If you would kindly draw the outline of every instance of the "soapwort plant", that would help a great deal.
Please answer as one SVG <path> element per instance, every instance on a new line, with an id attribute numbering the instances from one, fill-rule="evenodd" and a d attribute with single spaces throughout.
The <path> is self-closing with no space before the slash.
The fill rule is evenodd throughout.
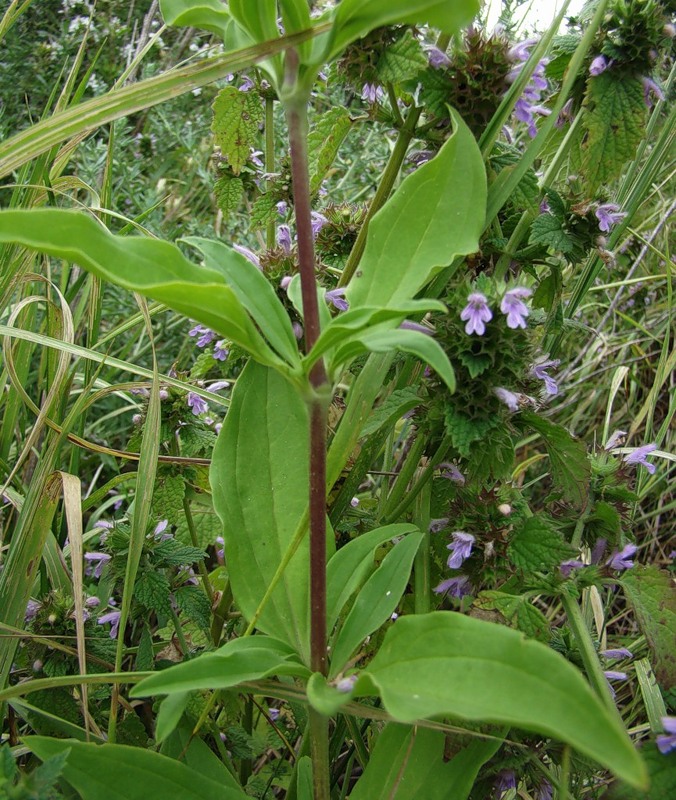
<path id="1" fill-rule="evenodd" d="M 48 453 L 21 503 L 0 581 L 3 630 L 30 632 L 30 645 L 18 653 L 16 637 L 2 642 L 2 700 L 32 725 L 34 711 L 15 699 L 31 691 L 75 685 L 86 724 L 60 727 L 69 737 L 27 736 L 22 744 L 83 798 L 106 797 L 105 782 L 114 781 L 121 796 L 242 797 L 441 797 L 597 797 L 612 774 L 618 798 L 644 791 L 670 749 L 674 723 L 656 683 L 645 699 L 652 741 L 637 751 L 616 704 L 634 654 L 626 647 L 601 647 L 588 623 L 604 602 L 619 586 L 639 609 L 669 596 L 663 572 L 638 567 L 628 528 L 642 472 L 660 476 L 668 419 L 649 444 L 628 447 L 622 430 L 588 446 L 551 418 L 546 405 L 562 392 L 562 344 L 589 289 L 607 264 L 661 167 L 670 143 L 660 73 L 673 47 L 668 4 L 650 0 L 600 0 L 573 22 L 569 35 L 517 41 L 509 23 L 491 34 L 474 22 L 476 0 L 356 0 L 310 5 L 302 0 L 162 0 L 166 26 L 201 28 L 223 44 L 223 54 L 121 88 L 54 114 L 0 145 L 0 169 L 30 188 L 30 160 L 51 158 L 54 146 L 181 93 L 222 81 L 213 104 L 215 192 L 226 220 L 247 197 L 252 235 L 245 244 L 189 235 L 174 243 L 113 226 L 111 215 L 75 211 L 42 190 L 29 202 L 19 189 L 0 215 L 5 303 L 26 279 L 33 251 L 77 265 L 101 281 L 122 287 L 190 319 L 189 338 L 201 353 L 190 376 L 175 371 L 161 377 L 154 345 L 126 456 L 139 450 L 133 505 L 84 534 L 73 501 L 78 479 L 60 469 L 62 447 L 92 403 L 106 394 L 88 367 L 86 389 L 70 407 L 55 383 L 40 411 Z M 351 130 L 397 132 L 374 196 L 367 206 L 331 194 L 330 171 Z M 257 713 L 289 756 L 268 773 L 253 774 Z M 220 547 L 200 542 L 190 502 L 209 494 L 220 523 Z M 645 624 L 663 689 L 672 687 L 662 631 Z M 61 493 L 70 541 L 60 549 L 51 527 Z M 79 645 L 52 653 L 45 631 L 51 628 Z M 546 457 L 549 471 L 530 491 L 523 476 Z M 535 441 L 544 448 L 515 467 L 517 443 Z M 177 642 L 157 655 L 152 620 Z M 34 598 L 42 558 L 52 589 Z M 69 332 L 68 304 L 60 292 L 54 312 Z M 68 553 L 76 589 L 64 581 L 60 553 Z M 7 328 L 26 318 L 22 302 L 10 314 Z M 233 724 L 239 695 L 244 696 L 241 728 Z M 151 331 L 150 307 L 140 298 L 141 318 Z M 226 405 L 225 416 L 212 416 L 212 403 Z M 100 668 L 88 669 L 84 643 Z M 190 546 L 175 538 L 184 523 Z M 301 739 L 291 746 L 291 717 Z M 68 163 L 57 152 L 52 172 Z M 655 142 L 644 148 L 646 124 Z"/>

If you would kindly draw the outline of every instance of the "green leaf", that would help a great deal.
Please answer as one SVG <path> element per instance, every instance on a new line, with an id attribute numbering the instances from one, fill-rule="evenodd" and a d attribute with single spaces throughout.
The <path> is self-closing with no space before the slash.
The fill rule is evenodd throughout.
<path id="1" fill-rule="evenodd" d="M 214 190 L 219 208 L 226 214 L 233 213 L 238 209 L 242 199 L 244 191 L 244 185 L 241 178 L 236 177 L 226 174 L 217 179 L 214 184 Z"/>
<path id="2" fill-rule="evenodd" d="M 546 643 L 551 639 L 549 623 L 543 613 L 529 602 L 528 597 L 520 595 L 512 595 L 502 592 L 490 590 L 481 592 L 475 600 L 473 606 L 484 609 L 499 611 L 511 625 L 521 631 L 529 637 Z"/>
<path id="3" fill-rule="evenodd" d="M 205 557 L 205 553 L 199 548 L 184 545 L 177 541 L 172 539 L 167 539 L 156 544 L 154 548 L 154 554 L 158 562 L 165 566 L 189 566 L 201 560 Z"/>
<path id="4" fill-rule="evenodd" d="M 327 629 L 331 631 L 343 608 L 352 595 L 356 592 L 373 568 L 376 549 L 386 542 L 417 530 L 414 525 L 403 523 L 380 527 L 357 537 L 338 550 L 327 563 Z"/>
<path id="5" fill-rule="evenodd" d="M 453 715 L 465 719 L 515 726 L 566 742 L 633 785 L 644 788 L 646 781 L 645 768 L 617 716 L 594 693 L 577 669 L 550 648 L 502 625 L 496 625 L 453 612 L 433 612 L 428 614 L 400 617 L 388 631 L 381 649 L 366 670 L 362 672 L 353 690 L 353 696 L 365 696 L 378 692 L 389 715 L 402 723 L 439 715 Z"/>
<path id="6" fill-rule="evenodd" d="M 363 641 L 368 636 L 389 619 L 396 608 L 406 588 L 415 556 L 423 537 L 422 532 L 416 531 L 404 536 L 385 557 L 382 563 L 366 582 L 357 596 L 338 634 L 331 650 L 331 676 L 335 675 L 342 670 L 350 657 Z"/>
<path id="7" fill-rule="evenodd" d="M 474 18 L 479 9 L 478 0 L 455 0 L 451 3 L 446 0 L 343 0 L 336 10 L 332 34 L 326 60 L 343 50 L 346 45 L 378 27 L 394 24 L 425 24 L 437 28 L 450 35 L 454 35 Z"/>
<path id="8" fill-rule="evenodd" d="M 163 755 L 181 762 L 205 777 L 218 782 L 232 789 L 238 790 L 239 786 L 235 778 L 222 761 L 201 738 L 193 736 L 192 726 L 183 722 L 163 741 L 160 751 Z"/>
<path id="9" fill-rule="evenodd" d="M 341 691 L 334 686 L 328 683 L 326 678 L 320 673 L 313 673 L 309 678 L 306 689 L 308 700 L 311 706 L 325 716 L 335 716 L 350 700 L 350 692 Z"/>
<path id="10" fill-rule="evenodd" d="M 652 654 L 652 665 L 659 684 L 665 690 L 673 689 L 676 685 L 676 655 L 673 644 L 676 640 L 676 595 L 674 591 L 672 578 L 667 573 L 652 566 L 642 566 L 638 565 L 625 573 L 621 582 L 626 596 L 636 615 L 640 629 L 646 637 Z"/>
<path id="11" fill-rule="evenodd" d="M 258 635 L 232 640 L 215 652 L 203 654 L 195 658 L 156 673 L 137 684 L 131 691 L 132 698 L 161 694 L 169 695 L 203 689 L 226 689 L 244 682 L 278 674 L 309 675 L 308 671 L 297 662 L 295 652 L 285 643 L 266 636 Z"/>
<path id="12" fill-rule="evenodd" d="M 184 515 L 183 501 L 185 494 L 185 482 L 182 475 L 174 475 L 160 472 L 156 478 L 152 500 L 152 510 L 157 519 L 166 519 L 172 525 L 177 524 Z"/>
<path id="13" fill-rule="evenodd" d="M 383 83 L 397 83 L 414 79 L 420 71 L 428 68 L 428 59 L 420 43 L 414 36 L 411 30 L 407 29 L 401 37 L 384 51 L 380 57 L 376 66 L 379 79 Z"/>
<path id="14" fill-rule="evenodd" d="M 377 407 L 371 413 L 361 432 L 362 437 L 370 436 L 385 427 L 389 427 L 398 420 L 406 413 L 421 404 L 421 399 L 415 387 L 406 387 L 402 389 L 396 389 Z"/>
<path id="15" fill-rule="evenodd" d="M 171 613 L 171 606 L 169 596 L 171 589 L 168 581 L 164 574 L 159 572 L 145 572 L 140 575 L 135 584 L 134 589 L 134 595 L 135 601 L 139 603 L 149 611 L 155 611 L 168 617 Z"/>
<path id="16" fill-rule="evenodd" d="M 112 744 L 97 745 L 78 742 L 74 740 L 58 740 L 45 737 L 30 736 L 23 739 L 28 748 L 44 761 L 71 748 L 63 773 L 64 778 L 79 794 L 82 800 L 164 800 L 169 796 L 186 800 L 245 800 L 247 796 L 242 792 L 209 779 L 179 762 L 152 751 L 139 748 Z"/>
<path id="17" fill-rule="evenodd" d="M 251 148 L 255 145 L 260 135 L 259 127 L 263 119 L 263 109 L 260 98 L 253 92 L 243 92 L 232 86 L 222 88 L 216 97 L 212 107 L 214 113 L 211 128 L 217 145 L 228 162 L 234 174 L 238 175 L 250 157 Z"/>
<path id="18" fill-rule="evenodd" d="M 165 22 L 168 26 L 183 27 L 194 27 L 212 32 L 222 39 L 226 38 L 228 28 L 233 23 L 226 8 L 220 0 L 160 0 L 160 9 Z"/>
<path id="19" fill-rule="evenodd" d="M 584 105 L 586 113 L 583 119 L 586 130 L 586 137 L 582 146 L 582 158 L 581 173 L 589 184 L 591 193 L 602 184 L 607 183 L 620 175 L 626 163 L 634 157 L 637 148 L 645 135 L 645 122 L 647 111 L 644 99 L 644 91 L 641 79 L 615 70 L 609 70 L 598 76 L 590 78 Z"/>
<path id="20" fill-rule="evenodd" d="M 360 335 L 355 335 L 337 349 L 333 358 L 334 365 L 343 364 L 366 352 L 385 353 L 399 350 L 414 355 L 429 365 L 439 376 L 451 392 L 455 392 L 455 377 L 453 369 L 443 348 L 429 335 L 413 330 L 396 329 L 392 330 L 367 332 Z"/>
<path id="21" fill-rule="evenodd" d="M 229 8 L 232 15 L 237 21 L 251 36 L 257 42 L 262 42 L 280 37 L 277 25 L 277 0 L 229 0 Z"/>
<path id="22" fill-rule="evenodd" d="M 272 286 L 259 269 L 245 257 L 220 242 L 197 237 L 186 237 L 184 241 L 198 250 L 203 256 L 207 267 L 221 273 L 241 303 L 251 315 L 274 349 L 293 366 L 300 363 L 297 343 L 288 314 Z"/>
<path id="23" fill-rule="evenodd" d="M 155 724 L 155 738 L 158 743 L 162 742 L 176 729 L 187 706 L 191 698 L 191 692 L 181 692 L 179 693 L 171 694 L 162 700 Z"/>
<path id="24" fill-rule="evenodd" d="M 557 566 L 563 561 L 573 557 L 575 551 L 563 538 L 546 517 L 536 515 L 526 519 L 522 526 L 516 530 L 512 537 L 508 550 L 509 558 L 516 567 L 526 572 L 532 572 Z"/>
<path id="25" fill-rule="evenodd" d="M 549 213 L 545 213 L 540 215 L 533 220 L 531 227 L 531 233 L 529 239 L 529 244 L 540 244 L 556 252 L 560 252 L 565 255 L 571 253 L 575 248 L 575 243 L 563 226 L 561 220 L 557 217 Z"/>
<path id="26" fill-rule="evenodd" d="M 245 619 L 252 619 L 271 582 L 279 564 L 307 510 L 309 447 L 308 436 L 309 424 L 307 407 L 293 386 L 277 373 L 250 361 L 238 379 L 232 395 L 230 407 L 214 451 L 210 476 L 215 510 L 222 521 L 226 555 L 234 598 Z M 259 629 L 290 642 L 304 658 L 308 655 L 309 554 L 306 538 L 292 558 L 257 623 Z"/>
<path id="27" fill-rule="evenodd" d="M 207 597 L 202 589 L 197 586 L 183 586 L 174 590 L 174 596 L 179 610 L 189 619 L 195 623 L 204 630 L 208 631 L 211 623 L 211 606 Z"/>
<path id="28" fill-rule="evenodd" d="M 252 228 L 263 228 L 269 223 L 277 219 L 277 211 L 276 206 L 280 199 L 273 191 L 267 191 L 259 196 L 255 201 L 251 210 L 250 221 Z"/>
<path id="29" fill-rule="evenodd" d="M 622 783 L 616 783 L 611 786 L 608 792 L 603 795 L 604 800 L 668 800 L 676 796 L 676 752 L 662 754 L 654 744 L 648 743 L 642 747 L 641 753 L 645 761 L 650 779 L 650 789 L 646 792 L 638 791 Z"/>
<path id="30" fill-rule="evenodd" d="M 486 178 L 483 160 L 477 144 L 469 129 L 457 114 L 453 113 L 454 132 L 433 159 L 405 178 L 396 192 L 370 221 L 364 254 L 358 268 L 347 289 L 347 297 L 352 309 L 362 306 L 392 307 L 402 300 L 410 300 L 441 269 L 446 266 L 457 256 L 475 252 L 484 226 L 486 203 Z"/>
<path id="31" fill-rule="evenodd" d="M 50 255 L 72 261 L 103 279 L 148 296 L 203 324 L 239 345 L 264 364 L 278 366 L 282 363 L 266 344 L 233 291 L 219 272 L 195 265 L 184 257 L 178 247 L 168 242 L 134 236 L 114 236 L 90 217 L 78 212 L 53 209 L 23 211 L 0 211 L 0 242 L 13 242 Z"/>
<path id="32" fill-rule="evenodd" d="M 329 169 L 333 163 L 340 147 L 351 129 L 353 123 L 348 111 L 343 106 L 336 106 L 321 114 L 312 129 L 308 137 L 308 155 L 310 178 L 310 189 L 313 194 L 318 191 Z"/>
<path id="33" fill-rule="evenodd" d="M 584 442 L 576 439 L 562 426 L 541 417 L 530 411 L 521 411 L 521 417 L 528 426 L 540 434 L 546 446 L 550 459 L 552 478 L 555 484 L 568 500 L 579 506 L 583 505 L 587 497 L 591 478 L 591 467 Z"/>
<path id="34" fill-rule="evenodd" d="M 401 800 L 467 800 L 480 768 L 495 754 L 502 744 L 502 739 L 476 739 L 456 753 L 450 761 L 445 760 L 445 734 L 427 728 L 406 726 L 390 722 L 379 735 L 365 770 L 350 796 L 350 800 L 389 800 L 394 797 Z"/>

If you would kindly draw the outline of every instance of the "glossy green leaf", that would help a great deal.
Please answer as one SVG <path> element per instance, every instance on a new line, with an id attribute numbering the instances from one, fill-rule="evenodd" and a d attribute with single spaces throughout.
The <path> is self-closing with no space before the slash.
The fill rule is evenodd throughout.
<path id="1" fill-rule="evenodd" d="M 337 689 L 335 685 L 328 683 L 327 679 L 320 673 L 313 673 L 310 677 L 307 684 L 306 689 L 308 701 L 313 708 L 325 716 L 335 716 L 350 700 L 350 692 L 341 691 Z"/>
<path id="2" fill-rule="evenodd" d="M 263 364 L 281 366 L 282 362 L 267 346 L 232 289 L 227 285 L 221 273 L 195 265 L 184 257 L 178 247 L 168 242 L 134 236 L 114 236 L 92 218 L 82 213 L 52 209 L 0 212 L 0 241 L 18 243 L 32 249 L 74 262 L 101 278 L 164 303 L 175 310 L 200 322 L 241 346 Z"/>
<path id="3" fill-rule="evenodd" d="M 350 800 L 389 800 L 394 797 L 398 800 L 464 800 L 468 797 L 481 766 L 493 756 L 502 744 L 501 739 L 476 739 L 456 753 L 450 761 L 445 760 L 445 735 L 439 731 L 390 723 L 383 730 L 377 740 L 366 768 L 350 796 Z"/>
<path id="4" fill-rule="evenodd" d="M 78 793 L 82 800 L 163 800 L 170 797 L 182 800 L 245 800 L 246 796 L 243 792 L 209 779 L 178 761 L 152 751 L 130 746 L 111 744 L 97 745 L 84 743 L 73 740 L 58 740 L 45 737 L 30 736 L 23 739 L 28 748 L 44 761 L 71 748 L 62 776 Z"/>
<path id="5" fill-rule="evenodd" d="M 346 603 L 362 584 L 374 567 L 374 559 L 377 548 L 386 542 L 417 530 L 414 525 L 402 523 L 381 527 L 359 536 L 338 550 L 329 561 L 327 567 L 327 627 L 330 632 Z"/>
<path id="6" fill-rule="evenodd" d="M 159 694 L 176 695 L 200 689 L 223 689 L 235 686 L 245 681 L 255 680 L 275 674 L 304 674 L 308 672 L 297 663 L 295 651 L 287 644 L 266 636 L 251 636 L 232 640 L 217 651 L 205 654 L 156 673 L 136 685 L 130 695 L 137 697 Z"/>
<path id="7" fill-rule="evenodd" d="M 336 350 L 333 361 L 336 365 L 348 362 L 365 352 L 384 353 L 395 351 L 401 351 L 412 354 L 422 360 L 435 370 L 451 392 L 455 392 L 455 377 L 453 369 L 444 350 L 432 337 L 423 333 L 411 330 L 395 329 L 397 330 L 368 332 L 352 338 Z"/>
<path id="8" fill-rule="evenodd" d="M 407 586 L 415 556 L 423 537 L 419 530 L 405 535 L 384 558 L 382 563 L 360 590 L 347 616 L 331 649 L 331 675 L 336 675 L 344 666 L 355 650 L 360 646 L 364 639 L 389 620 L 396 608 Z"/>
<path id="9" fill-rule="evenodd" d="M 162 702 L 155 722 L 155 738 L 158 743 L 163 741 L 176 729 L 187 706 L 191 696 L 190 691 L 174 693 L 165 698 Z"/>
<path id="10" fill-rule="evenodd" d="M 623 728 L 621 721 L 595 694 L 577 669 L 552 649 L 511 629 L 453 612 L 433 612 L 425 615 L 400 617 L 386 634 L 383 645 L 367 669 L 362 672 L 352 696 L 380 695 L 384 706 L 396 721 L 408 722 L 437 715 L 451 715 L 466 719 L 509 725 L 537 732 L 569 744 L 633 785 L 646 786 L 645 767 Z"/>
<path id="11" fill-rule="evenodd" d="M 214 451 L 210 476 L 215 509 L 222 523 L 226 557 L 235 601 L 245 618 L 251 620 L 264 596 L 282 558 L 306 512 L 308 501 L 309 424 L 307 407 L 295 389 L 280 374 L 250 361 L 239 377 L 232 395 L 230 407 Z M 295 553 L 257 623 L 258 629 L 291 643 L 306 659 L 308 651 L 309 553 L 306 539 Z"/>
<path id="12" fill-rule="evenodd" d="M 349 43 L 364 36 L 377 27 L 394 24 L 426 24 L 439 29 L 448 34 L 454 35 L 465 25 L 469 24 L 479 10 L 479 3 L 475 0 L 400 0 L 343 0 L 337 8 L 330 51 L 331 56 L 338 53 Z"/>
<path id="13" fill-rule="evenodd" d="M 219 0 L 160 0 L 160 8 L 164 21 L 168 26 L 185 27 L 194 27 L 214 33 L 222 39 L 226 38 L 228 28 L 232 23 L 231 17 L 223 3 Z"/>
<path id="14" fill-rule="evenodd" d="M 213 270 L 221 272 L 241 303 L 248 311 L 273 348 L 290 364 L 295 365 L 300 361 L 297 344 L 289 316 L 272 286 L 259 269 L 243 256 L 223 243 L 198 237 L 188 237 L 183 240 L 201 252 L 204 257 L 206 266 Z"/>
<path id="15" fill-rule="evenodd" d="M 406 178 L 395 193 L 370 222 L 365 249 L 357 271 L 348 286 L 347 295 L 351 308 L 362 306 L 395 306 L 398 301 L 410 299 L 441 269 L 448 265 L 456 256 L 476 252 L 484 225 L 486 206 L 486 179 L 484 163 L 478 146 L 470 130 L 457 114 L 453 113 L 454 131 L 437 155 Z"/>
<path id="16" fill-rule="evenodd" d="M 312 23 L 310 16 L 309 6 L 306 0 L 279 0 L 279 5 L 285 32 L 289 34 L 295 33 L 309 29 Z M 308 41 L 300 45 L 298 49 L 301 57 L 301 62 L 306 62 L 312 48 L 312 42 Z"/>
<path id="17" fill-rule="evenodd" d="M 229 9 L 233 17 L 250 36 L 257 42 L 261 42 L 279 37 L 279 31 L 277 27 L 277 0 L 229 0 Z"/>

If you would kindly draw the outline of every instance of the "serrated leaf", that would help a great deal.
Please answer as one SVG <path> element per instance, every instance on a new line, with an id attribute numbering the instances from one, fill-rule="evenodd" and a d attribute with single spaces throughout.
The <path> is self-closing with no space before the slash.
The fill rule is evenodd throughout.
<path id="1" fill-rule="evenodd" d="M 156 479 L 153 491 L 152 505 L 153 511 L 157 519 L 165 519 L 171 524 L 177 524 L 184 515 L 183 502 L 185 494 L 185 482 L 181 475 L 160 474 Z"/>
<path id="2" fill-rule="evenodd" d="M 241 178 L 228 175 L 224 175 L 217 179 L 214 185 L 214 190 L 219 208 L 226 214 L 235 212 L 238 208 L 242 199 L 244 188 L 243 183 Z"/>
<path id="3" fill-rule="evenodd" d="M 529 239 L 529 244 L 541 244 L 555 252 L 560 252 L 565 255 L 571 253 L 575 248 L 575 243 L 570 235 L 564 228 L 561 221 L 555 216 L 549 213 L 545 213 L 540 215 L 534 219 L 531 225 L 531 233 Z"/>
<path id="4" fill-rule="evenodd" d="M 673 689 L 676 685 L 676 653 L 673 645 L 676 640 L 676 595 L 672 578 L 666 573 L 653 566 L 642 566 L 638 565 L 625 573 L 621 582 L 626 596 L 636 615 L 640 629 L 646 637 L 652 654 L 652 665 L 659 684 L 665 690 Z"/>
<path id="5" fill-rule="evenodd" d="M 171 590 L 168 580 L 163 573 L 155 572 L 144 572 L 137 580 L 134 587 L 134 597 L 136 601 L 150 611 L 154 611 L 167 616 L 171 614 L 171 605 L 169 597 Z"/>
<path id="6" fill-rule="evenodd" d="M 179 610 L 204 630 L 209 630 L 211 622 L 211 606 L 207 597 L 202 589 L 196 586 L 185 586 L 177 588 L 174 592 L 174 596 Z"/>
<path id="7" fill-rule="evenodd" d="M 388 630 L 381 648 L 366 669 L 362 671 L 352 693 L 353 698 L 379 693 L 385 710 L 396 720 L 411 723 L 418 719 L 450 715 L 465 719 L 504 724 L 540 733 L 565 742 L 639 788 L 646 787 L 647 778 L 644 766 L 625 730 L 621 720 L 593 691 L 579 671 L 559 654 L 539 642 L 527 639 L 518 631 L 453 612 L 446 611 L 402 616 Z"/>
<path id="8" fill-rule="evenodd" d="M 474 379 L 491 367 L 492 361 L 491 356 L 485 353 L 475 354 L 470 351 L 462 351 L 459 355 L 459 359 L 469 373 L 471 378 Z"/>
<path id="9" fill-rule="evenodd" d="M 205 553 L 199 548 L 184 545 L 174 539 L 168 539 L 158 543 L 154 548 L 154 555 L 156 560 L 162 564 L 168 566 L 189 566 L 201 560 L 205 557 Z"/>
<path id="10" fill-rule="evenodd" d="M 204 454 L 210 454 L 215 444 L 217 437 L 215 433 L 211 430 L 205 429 L 196 425 L 189 425 L 180 429 L 179 436 L 181 443 L 181 455 L 191 457 Z M 213 367 L 213 357 L 209 354 L 202 354 L 211 360 L 210 367 Z M 191 369 L 191 375 L 194 373 Z"/>
<path id="11" fill-rule="evenodd" d="M 530 638 L 546 643 L 551 639 L 549 623 L 544 614 L 531 603 L 528 597 L 520 595 L 512 595 L 498 591 L 488 590 L 480 593 L 475 600 L 473 605 L 480 608 L 499 611 L 511 624 Z"/>
<path id="12" fill-rule="evenodd" d="M 626 163 L 634 157 L 637 148 L 645 135 L 645 123 L 647 109 L 644 98 L 644 89 L 641 79 L 615 70 L 608 70 L 600 75 L 589 78 L 584 106 L 586 110 L 583 120 L 586 131 L 586 138 L 582 146 L 582 160 L 581 173 L 589 183 L 592 192 L 601 185 L 607 183 L 620 175 Z"/>
<path id="13" fill-rule="evenodd" d="M 70 748 L 62 752 L 51 757 L 46 760 L 38 767 L 34 771 L 30 777 L 30 781 L 33 791 L 40 793 L 47 790 L 52 789 L 57 780 L 60 778 L 70 753 Z"/>
<path id="14" fill-rule="evenodd" d="M 390 46 L 385 49 L 381 55 L 376 66 L 376 70 L 381 83 L 397 83 L 415 78 L 421 70 L 426 69 L 428 65 L 428 59 L 420 43 L 413 35 L 411 30 L 407 29 L 401 37 Z"/>
<path id="15" fill-rule="evenodd" d="M 561 489 L 566 498 L 577 505 L 582 505 L 587 498 L 591 476 L 591 466 L 587 455 L 585 443 L 574 438 L 564 427 L 543 418 L 530 411 L 521 411 L 521 417 L 529 426 L 540 434 L 546 446 L 550 460 L 552 478 L 557 488 Z"/>
<path id="16" fill-rule="evenodd" d="M 212 107 L 214 112 L 211 128 L 217 144 L 236 176 L 249 159 L 251 149 L 259 138 L 259 127 L 263 120 L 263 109 L 259 96 L 253 92 L 243 92 L 232 86 L 227 86 L 221 90 L 215 99 Z"/>
<path id="17" fill-rule="evenodd" d="M 250 219 L 253 229 L 262 228 L 277 218 L 277 210 L 276 208 L 279 198 L 275 193 L 268 191 L 257 198 L 252 206 Z"/>
<path id="18" fill-rule="evenodd" d="M 154 654 L 152 636 L 147 625 L 143 625 L 142 629 L 135 660 L 135 667 L 136 671 L 151 671 L 154 667 Z"/>
<path id="19" fill-rule="evenodd" d="M 477 441 L 483 438 L 488 431 L 493 427 L 493 422 L 485 420 L 471 420 L 456 412 L 449 406 L 446 411 L 445 416 L 445 426 L 447 433 L 451 436 L 453 447 L 458 450 L 459 454 L 464 457 L 469 458 L 472 453 L 472 444 Z"/>
<path id="20" fill-rule="evenodd" d="M 308 137 L 308 154 L 311 192 L 314 193 L 319 190 L 321 184 L 334 161 L 340 147 L 350 130 L 353 124 L 348 111 L 341 106 L 336 106 L 323 113 L 314 125 Z"/>
<path id="21" fill-rule="evenodd" d="M 420 404 L 421 400 L 414 387 L 406 387 L 394 391 L 377 407 L 372 411 L 367 422 L 362 429 L 362 436 L 368 436 L 375 433 L 383 427 L 389 426 L 399 419 L 406 413 Z"/>
<path id="22" fill-rule="evenodd" d="M 485 221 L 486 183 L 485 166 L 478 146 L 470 130 L 457 113 L 453 113 L 454 132 L 434 158 L 405 178 L 395 193 L 370 221 L 364 253 L 358 268 L 347 289 L 347 298 L 352 309 L 362 306 L 385 307 L 396 306 L 397 302 L 409 300 L 438 272 L 450 263 L 456 256 L 476 252 Z"/>
<path id="23" fill-rule="evenodd" d="M 526 572 L 533 572 L 557 566 L 563 561 L 573 556 L 573 549 L 547 519 L 541 516 L 532 516 L 527 519 L 522 526 L 513 535 L 508 550 L 509 557 L 516 567 Z"/>

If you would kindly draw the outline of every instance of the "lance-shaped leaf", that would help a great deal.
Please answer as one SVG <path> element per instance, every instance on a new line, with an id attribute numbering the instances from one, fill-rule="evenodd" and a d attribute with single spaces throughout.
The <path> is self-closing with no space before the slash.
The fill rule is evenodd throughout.
<path id="1" fill-rule="evenodd" d="M 395 329 L 397 330 L 367 332 L 353 337 L 347 342 L 336 350 L 333 360 L 335 365 L 346 363 L 364 352 L 390 352 L 398 350 L 417 356 L 435 370 L 451 392 L 455 392 L 455 378 L 453 369 L 443 348 L 430 336 L 420 332 L 409 330 Z"/>
<path id="2" fill-rule="evenodd" d="M 230 0 L 229 5 L 230 12 L 241 26 L 255 41 L 260 42 L 273 39 L 279 36 L 279 31 L 277 27 L 277 0 Z"/>
<path id="3" fill-rule="evenodd" d="M 113 744 L 96 745 L 70 740 L 60 740 L 47 737 L 31 736 L 23 739 L 29 749 L 43 761 L 70 749 L 62 774 L 64 778 L 78 793 L 83 800 L 165 800 L 169 797 L 181 798 L 181 800 L 247 800 L 244 792 L 208 778 L 178 761 L 147 749 Z"/>
<path id="4" fill-rule="evenodd" d="M 486 178 L 483 160 L 477 144 L 469 129 L 457 114 L 453 112 L 454 132 L 434 158 L 406 178 L 396 192 L 370 221 L 364 253 L 358 269 L 346 290 L 351 309 L 360 306 L 391 306 L 402 300 L 409 300 L 442 268 L 447 266 L 455 256 L 476 252 L 483 228 L 486 208 Z"/>
<path id="5" fill-rule="evenodd" d="M 231 17 L 223 3 L 219 0 L 160 0 L 160 8 L 164 21 L 168 26 L 183 27 L 194 27 L 214 33 L 224 40 L 227 35 L 228 29 L 232 23 Z"/>
<path id="6" fill-rule="evenodd" d="M 90 217 L 82 213 L 53 209 L 0 212 L 0 241 L 17 243 L 37 251 L 74 262 L 103 279 L 161 302 L 209 327 L 241 346 L 263 364 L 282 367 L 283 363 L 266 344 L 234 292 L 226 283 L 222 274 L 211 269 L 200 267 L 187 260 L 176 246 L 168 242 L 135 236 L 123 237 L 113 235 Z"/>
<path id="7" fill-rule="evenodd" d="M 397 721 L 407 722 L 438 715 L 452 715 L 466 719 L 509 725 L 536 732 L 567 743 L 633 785 L 641 787 L 646 785 L 645 767 L 625 731 L 619 716 L 597 697 L 578 670 L 555 651 L 511 629 L 453 612 L 433 612 L 428 614 L 402 617 L 388 631 L 381 649 L 360 677 L 353 690 L 353 697 L 379 693 L 387 712 Z"/>
<path id="8" fill-rule="evenodd" d="M 213 270 L 221 272 L 241 303 L 249 312 L 260 329 L 277 352 L 291 364 L 298 364 L 300 360 L 297 343 L 288 314 L 270 283 L 256 266 L 238 252 L 220 242 L 197 237 L 188 237 L 183 240 L 199 250 L 204 257 L 206 266 Z"/>
<path id="9" fill-rule="evenodd" d="M 463 26 L 469 24 L 479 10 L 478 0 L 398 0 L 343 0 L 336 11 L 333 34 L 330 47 L 331 56 L 341 51 L 348 43 L 362 37 L 375 28 L 393 24 L 426 24 L 439 29 L 450 35 L 456 34 Z"/>
<path id="10" fill-rule="evenodd" d="M 215 510 L 222 522 L 226 557 L 234 598 L 244 617 L 250 621 L 267 591 L 283 557 L 306 513 L 309 459 L 309 426 L 307 406 L 293 386 L 275 371 L 250 361 L 239 377 L 232 395 L 230 407 L 214 451 L 210 476 Z M 308 651 L 309 554 L 307 538 L 299 546 L 270 597 L 256 626 L 261 630 L 289 643 L 306 659 Z"/>

